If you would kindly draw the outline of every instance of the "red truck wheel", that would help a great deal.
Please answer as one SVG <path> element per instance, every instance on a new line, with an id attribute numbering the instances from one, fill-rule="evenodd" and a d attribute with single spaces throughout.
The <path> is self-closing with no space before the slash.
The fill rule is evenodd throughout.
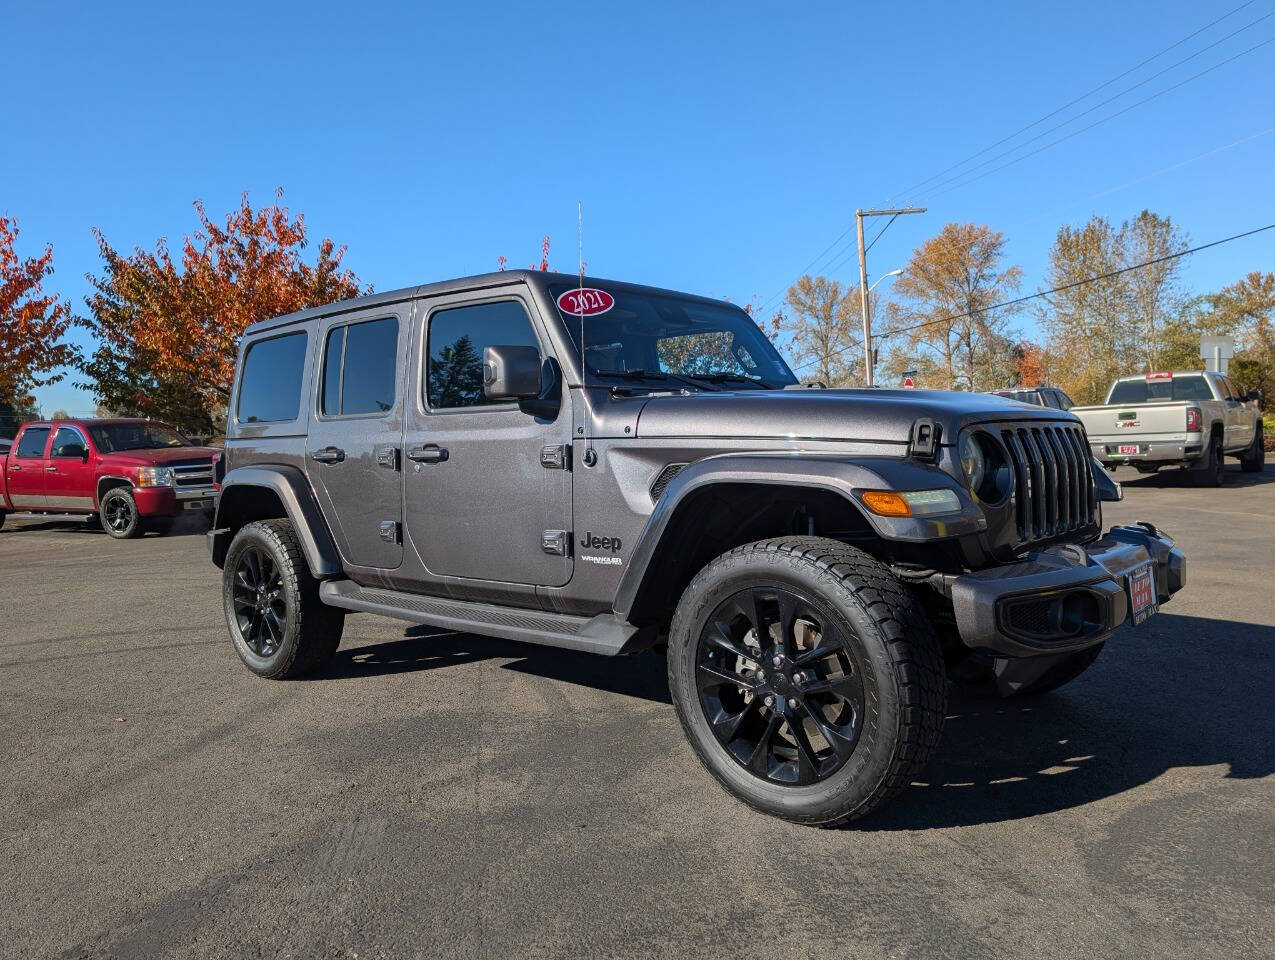
<path id="1" fill-rule="evenodd" d="M 118 487 L 108 491 L 102 498 L 100 514 L 103 528 L 110 537 L 117 539 L 131 539 L 140 536 L 142 532 L 142 524 L 134 498 L 128 488 Z"/>

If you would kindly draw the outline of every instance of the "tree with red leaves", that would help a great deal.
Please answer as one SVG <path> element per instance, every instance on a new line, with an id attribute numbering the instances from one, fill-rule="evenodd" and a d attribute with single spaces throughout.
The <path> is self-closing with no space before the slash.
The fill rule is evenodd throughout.
<path id="1" fill-rule="evenodd" d="M 229 401 L 239 338 L 248 323 L 352 297 L 364 292 L 354 274 L 340 266 L 345 250 L 324 237 L 312 265 L 301 257 L 308 242 L 303 214 L 293 216 L 281 203 L 281 189 L 274 204 L 254 210 L 245 192 L 238 207 L 216 223 L 199 201 L 194 204 L 200 229 L 183 239 L 179 256 L 174 258 L 162 237 L 153 252 L 136 248 L 130 256 L 118 252 L 98 229 L 95 233 L 106 270 L 101 277 L 89 277 L 96 291 L 87 301 L 93 317 L 84 321 L 102 344 L 85 367 L 98 402 L 115 410 L 160 417 L 197 433 L 210 430 Z"/>
<path id="2" fill-rule="evenodd" d="M 1014 350 L 1014 367 L 1018 380 L 1018 384 L 1025 387 L 1034 387 L 1048 385 L 1049 358 L 1047 349 L 1041 345 L 1024 339 L 1017 344 Z"/>
<path id="3" fill-rule="evenodd" d="M 66 374 L 59 369 L 78 361 L 78 350 L 62 338 L 71 324 L 70 306 L 55 294 L 45 294 L 42 283 L 52 272 L 52 248 L 47 246 L 41 255 L 23 260 L 15 250 L 19 230 L 16 220 L 0 215 L 0 403 L 8 407 L 24 407 L 33 403 L 32 389 L 60 381 Z"/>

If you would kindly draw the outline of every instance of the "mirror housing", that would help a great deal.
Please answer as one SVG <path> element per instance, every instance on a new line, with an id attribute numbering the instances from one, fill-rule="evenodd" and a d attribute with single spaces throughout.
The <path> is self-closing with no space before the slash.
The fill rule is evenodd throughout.
<path id="1" fill-rule="evenodd" d="M 492 345 L 484 348 L 483 367 L 484 395 L 489 400 L 522 400 L 536 398 L 541 393 L 541 371 L 542 363 L 539 351 L 535 347 L 507 345 Z"/>
<path id="2" fill-rule="evenodd" d="M 73 459 L 78 459 L 82 461 L 87 461 L 89 454 L 88 449 L 84 445 L 76 443 L 77 444 L 66 444 L 62 446 L 59 455 L 60 458 Z"/>

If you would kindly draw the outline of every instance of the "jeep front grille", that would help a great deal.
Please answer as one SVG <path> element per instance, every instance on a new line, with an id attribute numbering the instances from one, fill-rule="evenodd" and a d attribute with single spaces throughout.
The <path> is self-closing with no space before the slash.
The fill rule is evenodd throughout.
<path id="1" fill-rule="evenodd" d="M 1001 430 L 1001 438 L 1009 453 L 1014 475 L 1014 495 L 1017 529 L 1020 542 L 1025 543 L 1048 540 L 1094 525 L 1096 521 L 1096 500 L 1090 450 L 1082 427 L 1076 425 L 1005 425 Z"/>

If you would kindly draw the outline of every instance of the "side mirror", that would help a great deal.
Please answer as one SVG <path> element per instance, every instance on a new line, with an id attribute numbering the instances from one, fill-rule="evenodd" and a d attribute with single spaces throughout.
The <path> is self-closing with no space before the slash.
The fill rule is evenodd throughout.
<path id="1" fill-rule="evenodd" d="M 483 368 L 484 394 L 488 400 L 522 400 L 536 398 L 541 392 L 541 369 L 542 363 L 539 351 L 535 347 L 507 345 L 495 345 L 484 347 Z"/>
<path id="2" fill-rule="evenodd" d="M 88 450 L 83 444 L 64 444 L 57 455 L 61 458 L 87 460 L 88 456 Z"/>

